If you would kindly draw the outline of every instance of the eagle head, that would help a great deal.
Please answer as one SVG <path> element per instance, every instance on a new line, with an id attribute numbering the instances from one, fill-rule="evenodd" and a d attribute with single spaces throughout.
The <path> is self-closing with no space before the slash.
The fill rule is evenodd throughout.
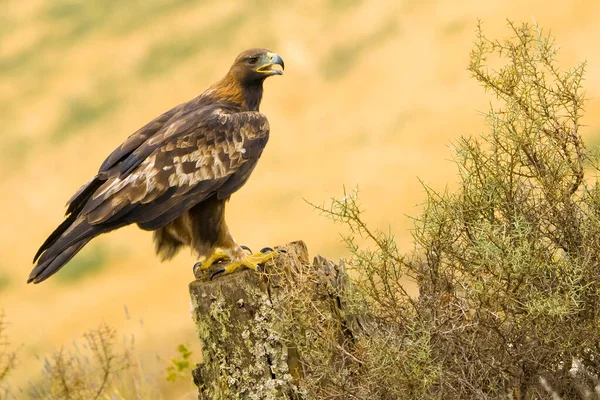
<path id="1" fill-rule="evenodd" d="M 260 83 L 270 76 L 283 74 L 284 62 L 282 58 L 277 54 L 265 49 L 251 49 L 243 52 L 237 57 L 232 66 L 230 72 L 238 82 L 245 86 Z M 281 69 L 276 68 L 280 65 Z"/>

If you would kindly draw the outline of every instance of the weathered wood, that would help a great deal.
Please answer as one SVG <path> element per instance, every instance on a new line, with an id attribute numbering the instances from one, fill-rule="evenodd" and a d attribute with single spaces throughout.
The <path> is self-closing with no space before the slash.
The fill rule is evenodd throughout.
<path id="1" fill-rule="evenodd" d="M 316 311 L 330 320 L 339 321 L 338 328 L 341 343 L 352 339 L 352 331 L 340 310 L 340 301 L 336 294 L 346 277 L 343 268 L 320 257 L 315 257 L 314 262 L 310 264 L 306 245 L 302 242 L 295 242 L 276 249 L 286 251 L 265 267 L 265 272 L 257 273 L 253 271 L 245 270 L 211 280 L 206 276 L 190 284 L 194 319 L 203 349 L 203 362 L 193 371 L 194 381 L 199 389 L 199 399 L 300 399 L 306 396 L 301 384 L 305 371 L 292 336 L 294 327 L 281 325 L 289 323 L 289 318 L 281 318 L 282 315 L 293 316 L 298 285 L 303 285 L 301 290 L 308 294 Z"/>

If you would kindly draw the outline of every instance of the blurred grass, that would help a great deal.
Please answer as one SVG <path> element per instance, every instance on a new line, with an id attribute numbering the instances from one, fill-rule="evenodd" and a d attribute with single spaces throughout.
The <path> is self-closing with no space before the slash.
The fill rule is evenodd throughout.
<path id="1" fill-rule="evenodd" d="M 82 129 L 88 127 L 92 124 L 110 115 L 118 106 L 121 102 L 121 98 L 113 93 L 108 94 L 102 93 L 95 93 L 88 95 L 74 96 L 67 101 L 66 112 L 58 123 L 53 132 L 51 137 L 51 141 L 56 144 L 61 143 Z"/>
<path id="2" fill-rule="evenodd" d="M 0 293 L 2 293 L 4 291 L 11 285 L 12 281 L 12 280 L 9 274 L 5 273 L 0 273 Z"/>
<path id="3" fill-rule="evenodd" d="M 586 143 L 586 147 L 590 149 L 599 148 L 600 148 L 600 128 L 596 128 L 596 129 L 591 130 L 591 132 L 587 137 L 585 141 Z"/>
<path id="4" fill-rule="evenodd" d="M 2 155 L 5 159 L 4 161 L 12 162 L 19 161 L 20 163 L 24 161 L 33 146 L 33 142 L 30 138 L 22 136 L 16 135 L 7 135 L 2 142 Z"/>
<path id="5" fill-rule="evenodd" d="M 201 3 L 204 1 L 184 0 L 164 0 L 160 1 L 152 0 L 134 0 L 126 2 L 119 2 L 111 0 L 78 1 L 70 0 L 59 0 L 51 3 L 43 9 L 40 15 L 41 20 L 58 26 L 63 25 L 63 41 L 70 42 L 75 40 L 79 41 L 87 35 L 105 29 L 120 34 L 127 33 L 148 24 L 158 17 L 164 17 L 183 6 Z"/>
<path id="6" fill-rule="evenodd" d="M 368 145 L 371 141 L 371 136 L 369 132 L 363 131 L 358 131 L 349 136 L 349 143 L 351 143 L 351 145 L 356 147 Z"/>
<path id="7" fill-rule="evenodd" d="M 157 1 L 140 0 L 132 2 L 143 7 L 135 9 L 135 12 L 129 12 L 129 15 L 122 17 L 115 23 L 114 32 L 119 34 L 131 32 L 141 26 L 143 26 L 156 19 L 166 17 L 171 13 L 183 8 L 195 5 L 206 3 L 206 0 L 175 0 Z"/>
<path id="8" fill-rule="evenodd" d="M 84 1 L 78 0 L 59 0 L 46 3 L 37 14 L 37 26 L 41 31 L 38 39 L 28 46 L 0 58 L 0 75 L 19 74 L 27 70 L 27 85 L 36 88 L 36 92 L 40 93 L 39 87 L 49 79 L 49 74 L 58 66 L 71 45 L 79 43 L 89 35 L 96 32 L 109 32 L 120 35 L 143 28 L 157 18 L 163 18 L 182 7 L 205 2 L 198 0 L 134 0 L 126 3 L 109 0 Z M 11 32 L 16 25 L 13 19 L 8 16 L 0 16 L 0 39 Z M 25 89 L 27 95 L 32 95 L 31 91 Z"/>
<path id="9" fill-rule="evenodd" d="M 325 78 L 331 80 L 342 78 L 346 74 L 353 68 L 357 66 L 358 61 L 375 46 L 384 42 L 390 39 L 398 33 L 398 23 L 394 20 L 390 20 L 375 31 L 355 40 L 356 41 L 343 43 L 332 49 L 322 63 L 322 71 Z"/>
<path id="10" fill-rule="evenodd" d="M 27 66 L 27 75 L 34 73 L 33 68 L 39 68 L 40 62 L 44 57 L 52 46 L 52 44 L 55 39 L 55 35 L 47 35 L 37 41 L 28 47 L 10 56 L 0 58 L 0 73 L 1 75 L 12 73 L 23 72 Z"/>
<path id="11" fill-rule="evenodd" d="M 46 8 L 42 10 L 41 19 L 45 22 L 53 23 L 56 25 L 62 24 L 64 31 L 62 38 L 68 41 L 76 39 L 81 40 L 88 34 L 106 24 L 114 14 L 119 3 L 111 0 L 78 1 L 68 0 L 50 2 Z"/>
<path id="12" fill-rule="evenodd" d="M 12 127 L 7 127 L 7 129 L 0 137 L 0 178 L 7 177 L 19 173 L 22 169 L 28 165 L 29 160 L 28 158 L 34 146 L 34 142 L 31 138 L 18 134 Z"/>
<path id="13" fill-rule="evenodd" d="M 96 244 L 91 246 L 86 247 L 79 253 L 64 267 L 56 274 L 56 280 L 65 283 L 72 283 L 80 280 L 90 275 L 100 272 L 107 264 L 109 257 L 107 248 L 99 244 Z"/>
<path id="14" fill-rule="evenodd" d="M 467 21 L 463 19 L 457 19 L 449 23 L 442 28 L 442 31 L 444 35 L 449 35 L 449 36 L 458 34 L 462 32 L 468 25 Z"/>
<path id="15" fill-rule="evenodd" d="M 0 41 L 4 35 L 12 31 L 16 25 L 13 18 L 12 18 L 8 15 L 0 15 Z"/>
<path id="16" fill-rule="evenodd" d="M 209 48 L 219 48 L 229 43 L 235 33 L 239 31 L 247 20 L 247 13 L 243 11 L 239 11 L 213 24 L 194 32 L 187 32 L 163 41 L 151 45 L 146 56 L 139 65 L 138 70 L 141 75 L 145 77 L 151 77 L 168 72 L 179 64 Z M 210 63 L 210 59 L 206 61 Z"/>
<path id="17" fill-rule="evenodd" d="M 329 7 L 336 10 L 342 10 L 350 8 L 357 6 L 363 2 L 365 0 L 329 0 L 328 3 Z"/>

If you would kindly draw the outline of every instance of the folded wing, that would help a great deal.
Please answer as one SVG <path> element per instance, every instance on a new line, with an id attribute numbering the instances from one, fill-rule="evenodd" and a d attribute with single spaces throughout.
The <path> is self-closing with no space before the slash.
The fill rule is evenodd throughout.
<path id="1" fill-rule="evenodd" d="M 83 186 L 68 203 L 67 218 L 49 237 L 40 248 L 34 259 L 37 263 L 29 277 L 28 282 L 40 283 L 56 272 L 95 236 L 135 222 L 144 229 L 155 230 L 171 221 L 195 205 L 212 195 L 226 198 L 243 184 L 259 158 L 268 139 L 269 129 L 266 117 L 258 112 L 229 113 L 226 107 L 213 106 L 201 108 L 187 107 L 184 104 L 162 115 L 131 136 L 104 161 L 96 177 Z"/>

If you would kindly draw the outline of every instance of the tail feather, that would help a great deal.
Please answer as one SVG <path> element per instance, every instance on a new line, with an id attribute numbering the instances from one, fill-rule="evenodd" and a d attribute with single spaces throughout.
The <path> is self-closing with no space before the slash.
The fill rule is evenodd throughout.
<path id="1" fill-rule="evenodd" d="M 67 209 L 66 214 L 79 214 L 90 198 L 93 194 L 105 181 L 96 177 L 95 177 L 80 188 L 72 197 L 67 203 Z"/>
<path id="2" fill-rule="evenodd" d="M 32 282 L 36 284 L 45 280 L 57 272 L 64 265 L 74 257 L 91 239 L 91 238 L 83 240 L 72 245 L 57 255 L 39 264 L 33 269 L 28 278 L 27 283 L 31 283 Z"/>
<path id="3" fill-rule="evenodd" d="M 77 216 L 76 214 L 71 214 L 53 231 L 40 247 L 36 253 L 33 260 L 34 264 L 37 261 L 41 254 L 52 246 L 73 223 L 76 220 Z"/>
<path id="4" fill-rule="evenodd" d="M 66 213 L 67 217 L 49 236 L 39 248 L 34 257 L 33 262 L 35 263 L 43 252 L 47 250 L 56 243 L 59 239 L 71 226 L 75 221 L 83 208 L 93 193 L 102 185 L 103 181 L 95 177 L 80 188 L 67 203 L 68 208 Z"/>
<path id="5" fill-rule="evenodd" d="M 86 220 L 84 216 L 76 219 L 70 226 L 66 228 L 58 238 L 54 240 L 53 244 L 47 247 L 47 248 L 40 256 L 38 260 L 38 264 L 43 264 L 56 257 L 68 248 L 77 243 L 86 239 L 90 239 L 97 235 L 94 231 L 98 228 L 91 225 Z"/>
<path id="6" fill-rule="evenodd" d="M 38 283 L 46 279 L 55 273 L 65 264 L 69 261 L 91 240 L 95 237 L 101 234 L 121 227 L 128 224 L 124 221 L 120 221 L 107 224 L 96 225 L 92 225 L 88 223 L 85 217 L 80 217 L 69 226 L 64 229 L 60 236 L 52 240 L 52 244 L 47 246 L 41 246 L 44 248 L 37 261 L 37 264 L 32 271 L 27 282 L 31 282 Z"/>
<path id="7" fill-rule="evenodd" d="M 37 283 L 41 282 L 55 273 L 65 264 L 69 261 L 94 237 L 101 233 L 87 222 L 84 217 L 76 218 L 69 216 L 50 236 L 42 246 L 36 255 L 37 264 L 31 272 L 27 281 Z"/>

